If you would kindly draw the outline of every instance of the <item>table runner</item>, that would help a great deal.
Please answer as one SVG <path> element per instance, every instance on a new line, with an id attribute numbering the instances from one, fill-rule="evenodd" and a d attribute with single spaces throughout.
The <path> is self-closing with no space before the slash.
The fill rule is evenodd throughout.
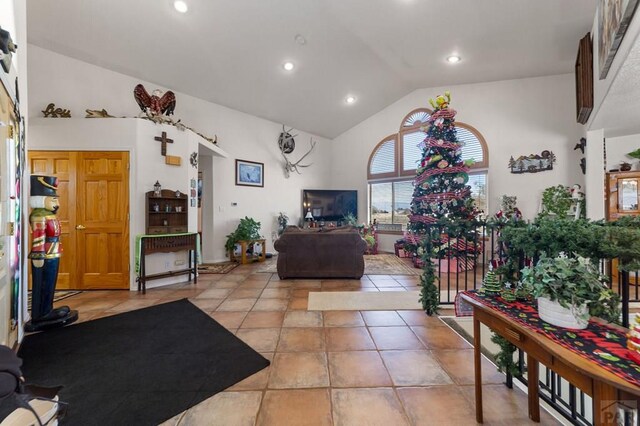
<path id="1" fill-rule="evenodd" d="M 511 320 L 537 333 L 544 335 L 556 343 L 586 359 L 594 362 L 608 371 L 636 386 L 640 386 L 640 366 L 628 358 L 629 351 L 626 347 L 626 330 L 621 330 L 592 320 L 585 330 L 572 330 L 554 326 L 540 319 L 537 312 L 537 303 L 533 301 L 523 301 L 507 302 L 499 296 L 487 295 L 474 290 L 459 293 L 456 299 L 456 314 L 460 308 L 463 316 L 467 314 L 469 304 L 459 296 L 463 294 L 479 302 L 489 308 L 505 315 Z"/>

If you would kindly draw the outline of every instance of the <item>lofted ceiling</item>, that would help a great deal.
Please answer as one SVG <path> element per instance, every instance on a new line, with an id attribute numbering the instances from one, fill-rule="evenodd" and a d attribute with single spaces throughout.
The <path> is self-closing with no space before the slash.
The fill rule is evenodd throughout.
<path id="1" fill-rule="evenodd" d="M 28 41 L 38 46 L 206 100 L 329 138 L 333 138 L 412 91 L 419 88 L 559 74 L 573 72 L 579 39 L 591 29 L 597 0 L 233 0 L 186 0 L 190 10 L 185 14 L 176 13 L 172 0 L 28 0 L 27 5 Z M 459 54 L 463 61 L 453 66 L 444 60 L 453 53 Z M 288 59 L 297 66 L 287 73 L 281 66 Z M 349 93 L 358 100 L 349 106 L 344 101 Z M 307 41 L 303 46 L 295 41 L 297 33 Z"/>

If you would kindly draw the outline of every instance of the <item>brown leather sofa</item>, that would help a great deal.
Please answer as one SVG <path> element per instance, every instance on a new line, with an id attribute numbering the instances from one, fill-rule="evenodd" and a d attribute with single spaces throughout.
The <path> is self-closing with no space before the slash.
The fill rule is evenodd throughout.
<path id="1" fill-rule="evenodd" d="M 274 244 L 274 248 L 278 251 L 277 264 L 278 275 L 281 279 L 290 278 L 361 278 L 364 272 L 364 260 L 363 256 L 368 244 L 363 240 L 356 229 L 350 227 L 327 229 L 301 229 L 297 227 L 288 227 L 278 240 Z"/>

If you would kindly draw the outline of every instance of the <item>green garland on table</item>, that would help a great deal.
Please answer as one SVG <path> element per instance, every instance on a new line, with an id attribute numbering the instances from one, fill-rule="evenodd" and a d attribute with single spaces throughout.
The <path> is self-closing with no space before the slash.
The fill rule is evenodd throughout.
<path id="1" fill-rule="evenodd" d="M 506 339 L 492 332 L 491 341 L 500 347 L 500 351 L 496 354 L 495 359 L 498 371 L 506 374 L 510 373 L 513 376 L 519 376 L 521 373 L 517 365 L 513 360 L 513 355 L 517 348 Z"/>

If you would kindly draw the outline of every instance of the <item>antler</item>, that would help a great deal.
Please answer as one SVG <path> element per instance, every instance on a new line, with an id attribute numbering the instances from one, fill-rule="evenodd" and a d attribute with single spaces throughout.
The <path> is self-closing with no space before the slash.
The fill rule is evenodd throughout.
<path id="1" fill-rule="evenodd" d="M 310 142 L 311 147 L 297 162 L 293 163 L 289 160 L 281 149 L 281 153 L 285 161 L 284 169 L 285 171 L 285 176 L 288 178 L 291 172 L 295 171 L 296 173 L 301 174 L 297 167 L 308 167 L 314 163 L 306 164 L 300 164 L 300 162 L 312 152 L 315 147 L 316 143 L 311 137 Z"/>

